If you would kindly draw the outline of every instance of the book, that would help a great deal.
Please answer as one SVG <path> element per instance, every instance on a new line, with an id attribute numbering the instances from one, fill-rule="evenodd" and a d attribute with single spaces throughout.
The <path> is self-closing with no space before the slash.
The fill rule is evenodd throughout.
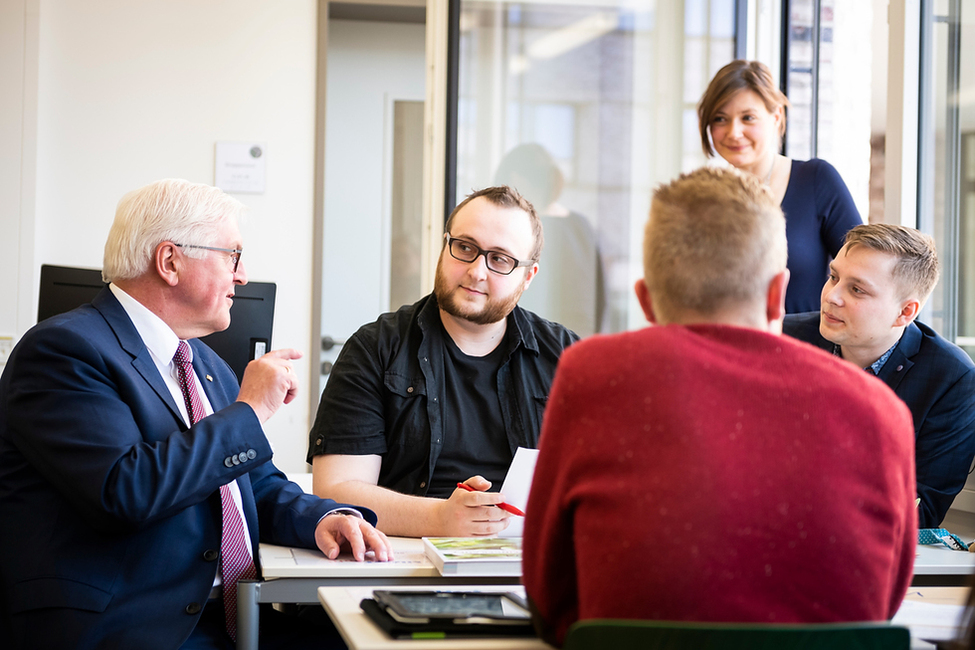
<path id="1" fill-rule="evenodd" d="M 470 576 L 521 576 L 522 538 L 508 538 L 493 537 L 487 538 L 465 537 L 445 538 L 423 538 L 424 548 L 427 557 L 443 576 L 465 575 Z"/>

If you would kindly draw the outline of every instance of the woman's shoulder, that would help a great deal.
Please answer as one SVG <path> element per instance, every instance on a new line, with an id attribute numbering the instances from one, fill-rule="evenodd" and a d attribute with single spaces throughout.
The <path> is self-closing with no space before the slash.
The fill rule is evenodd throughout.
<path id="1" fill-rule="evenodd" d="M 817 158 L 806 160 L 792 160 L 792 175 L 802 178 L 806 178 L 812 181 L 828 181 L 840 178 L 839 173 L 832 164 L 825 160 Z"/>

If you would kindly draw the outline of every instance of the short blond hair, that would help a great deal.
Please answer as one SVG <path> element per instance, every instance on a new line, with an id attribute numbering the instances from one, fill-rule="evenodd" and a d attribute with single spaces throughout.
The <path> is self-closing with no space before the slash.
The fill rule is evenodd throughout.
<path id="1" fill-rule="evenodd" d="M 894 256 L 897 260 L 893 270 L 893 279 L 899 286 L 902 298 L 915 298 L 923 304 L 930 295 L 938 281 L 940 272 L 937 250 L 933 238 L 913 228 L 891 224 L 863 224 L 853 228 L 847 233 L 844 246 L 848 248 L 859 246 Z"/>
<path id="2" fill-rule="evenodd" d="M 765 299 L 769 284 L 776 275 L 786 268 L 787 250 L 784 213 L 760 179 L 733 169 L 705 167 L 683 175 L 655 191 L 645 232 L 644 247 L 645 281 L 657 313 L 671 321 L 675 315 L 689 310 L 701 314 L 713 314 L 726 307 Z"/>

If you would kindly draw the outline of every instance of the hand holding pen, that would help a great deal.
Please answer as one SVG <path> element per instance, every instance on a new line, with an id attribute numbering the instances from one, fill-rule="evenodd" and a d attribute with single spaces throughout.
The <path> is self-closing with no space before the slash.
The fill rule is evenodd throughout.
<path id="1" fill-rule="evenodd" d="M 518 516 L 524 517 L 525 513 L 518 508 L 505 502 L 503 502 L 493 505 L 505 511 Z M 470 492 L 478 491 L 465 483 L 458 482 L 457 487 Z"/>
<path id="2" fill-rule="evenodd" d="M 451 537 L 490 536 L 495 535 L 508 527 L 511 513 L 498 507 L 504 498 L 498 492 L 486 492 L 492 486 L 491 482 L 480 476 L 473 476 L 462 483 L 445 499 L 437 500 L 440 536 Z"/>

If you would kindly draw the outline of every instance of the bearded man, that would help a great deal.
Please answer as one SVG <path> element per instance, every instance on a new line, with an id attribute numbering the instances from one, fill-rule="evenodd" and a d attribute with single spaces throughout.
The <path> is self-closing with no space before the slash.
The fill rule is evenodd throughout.
<path id="1" fill-rule="evenodd" d="M 448 217 L 433 293 L 360 328 L 344 346 L 328 379 L 310 435 L 308 460 L 313 466 L 314 494 L 336 498 L 341 494 L 377 513 L 383 533 L 408 537 L 493 535 L 507 527 L 509 514 L 496 506 L 504 500 L 498 490 L 517 447 L 537 447 L 543 413 L 559 357 L 578 337 L 570 330 L 516 306 L 538 271 L 543 240 L 542 225 L 532 205 L 513 188 L 499 185 L 470 194 Z M 458 488 L 459 480 L 473 490 Z"/>

